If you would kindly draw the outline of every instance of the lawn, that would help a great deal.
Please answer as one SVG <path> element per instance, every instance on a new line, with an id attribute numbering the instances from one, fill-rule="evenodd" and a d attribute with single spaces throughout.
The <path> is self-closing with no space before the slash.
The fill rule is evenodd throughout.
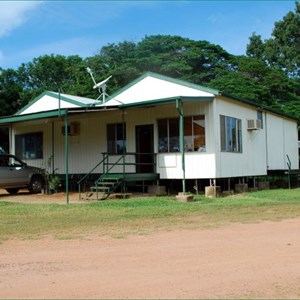
<path id="1" fill-rule="evenodd" d="M 290 190 L 272 190 L 249 193 L 214 199 L 210 199 L 200 195 L 194 197 L 194 201 L 185 203 L 179 202 L 173 197 L 145 197 L 122 200 L 111 200 L 80 204 L 63 205 L 55 204 L 35 204 L 13 203 L 0 201 L 0 242 L 9 239 L 37 239 L 49 235 L 58 239 L 84 238 L 89 235 L 108 236 L 120 238 L 130 235 L 136 235 L 147 234 L 161 230 L 214 228 L 231 223 L 253 223 L 267 220 L 276 221 L 291 218 L 300 217 L 300 188 Z"/>

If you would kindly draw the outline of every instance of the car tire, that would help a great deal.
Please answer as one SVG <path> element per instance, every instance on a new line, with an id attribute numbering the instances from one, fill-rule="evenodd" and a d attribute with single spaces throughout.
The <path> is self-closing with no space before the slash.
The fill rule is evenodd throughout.
<path id="1" fill-rule="evenodd" d="M 28 188 L 29 192 L 34 194 L 39 193 L 41 193 L 44 183 L 44 180 L 39 176 L 33 176 L 31 180 L 31 182 Z"/>
<path id="2" fill-rule="evenodd" d="M 17 193 L 19 190 L 19 188 L 10 188 L 6 189 L 7 192 L 12 195 L 17 194 Z"/>

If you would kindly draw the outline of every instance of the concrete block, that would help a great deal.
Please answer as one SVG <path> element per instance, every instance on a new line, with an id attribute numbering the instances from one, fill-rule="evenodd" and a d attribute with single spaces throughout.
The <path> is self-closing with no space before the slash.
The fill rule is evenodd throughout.
<path id="1" fill-rule="evenodd" d="M 217 198 L 221 196 L 221 187 L 219 186 L 206 186 L 205 189 L 205 196 L 211 198 Z"/>
<path id="2" fill-rule="evenodd" d="M 193 195 L 189 194 L 181 193 L 179 193 L 176 197 L 177 200 L 181 202 L 188 202 L 193 200 Z"/>

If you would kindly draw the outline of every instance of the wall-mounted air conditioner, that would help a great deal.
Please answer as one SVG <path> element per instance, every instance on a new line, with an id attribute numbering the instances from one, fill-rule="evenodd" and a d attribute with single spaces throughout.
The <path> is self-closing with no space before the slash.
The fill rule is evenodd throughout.
<path id="1" fill-rule="evenodd" d="M 261 120 L 257 119 L 250 119 L 252 120 L 247 120 L 247 129 L 250 130 L 256 130 L 261 129 Z"/>
<path id="2" fill-rule="evenodd" d="M 76 136 L 80 134 L 80 123 L 74 122 L 70 124 L 67 127 L 67 131 L 69 136 Z M 61 131 L 62 129 L 62 134 L 65 135 L 66 133 L 65 131 L 66 127 L 64 126 L 62 126 Z"/>

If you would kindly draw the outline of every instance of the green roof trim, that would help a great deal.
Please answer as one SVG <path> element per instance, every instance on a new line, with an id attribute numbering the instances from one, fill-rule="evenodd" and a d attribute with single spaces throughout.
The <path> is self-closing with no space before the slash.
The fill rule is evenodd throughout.
<path id="1" fill-rule="evenodd" d="M 156 99 L 146 101 L 142 101 L 134 103 L 126 104 L 122 104 L 117 107 L 121 108 L 140 107 L 144 107 L 157 105 L 168 104 L 176 101 L 179 100 L 183 102 L 210 102 L 214 100 L 214 97 L 203 97 L 199 96 L 191 97 L 193 96 L 187 97 L 179 96 L 181 97 L 175 97 Z"/>
<path id="2" fill-rule="evenodd" d="M 186 81 L 169 77 L 164 75 L 159 74 L 152 72 L 147 72 L 142 75 L 125 86 L 109 97 L 109 100 L 106 101 L 106 103 L 109 103 L 109 101 L 116 97 L 133 86 L 147 77 L 151 77 L 169 82 L 180 85 L 190 88 L 197 89 L 197 90 L 209 93 L 216 95 L 218 95 L 221 93 L 217 90 L 213 89 L 196 84 L 190 83 Z"/>
<path id="3" fill-rule="evenodd" d="M 31 114 L 18 115 L 14 115 L 10 117 L 0 118 L 0 124 L 6 124 L 20 122 L 28 121 L 46 118 L 51 118 L 56 117 L 63 116 L 66 114 L 66 110 L 65 109 L 59 110 L 43 112 Z"/>

